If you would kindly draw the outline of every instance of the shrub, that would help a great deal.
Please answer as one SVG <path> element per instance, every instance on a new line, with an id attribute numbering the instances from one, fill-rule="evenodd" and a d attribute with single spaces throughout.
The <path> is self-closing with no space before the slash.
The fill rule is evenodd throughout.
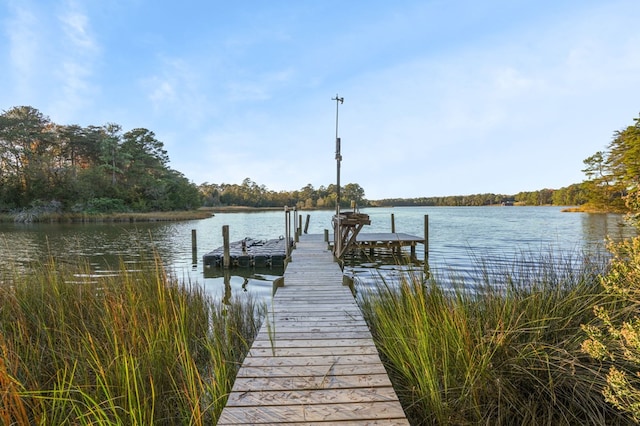
<path id="1" fill-rule="evenodd" d="M 610 271 L 601 277 L 600 281 L 606 292 L 617 299 L 618 303 L 612 306 L 601 303 L 595 303 L 594 313 L 598 323 L 583 325 L 583 329 L 589 337 L 583 342 L 583 350 L 596 359 L 601 360 L 608 369 L 606 384 L 602 390 L 608 402 L 623 411 L 630 413 L 636 422 L 640 422 L 640 318 L 638 314 L 640 307 L 640 236 L 620 243 L 610 243 L 609 247 L 613 255 Z"/>

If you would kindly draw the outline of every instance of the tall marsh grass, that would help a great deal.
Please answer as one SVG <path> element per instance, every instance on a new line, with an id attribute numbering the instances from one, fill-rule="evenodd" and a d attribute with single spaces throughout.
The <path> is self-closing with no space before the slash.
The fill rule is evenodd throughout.
<path id="1" fill-rule="evenodd" d="M 442 279 L 432 278 L 425 284 L 420 276 L 409 277 L 397 283 L 389 283 L 382 279 L 374 288 L 360 290 L 359 301 L 398 395 L 412 424 L 484 425 L 547 425 L 628 424 L 630 420 L 604 401 L 602 390 L 606 382 L 602 366 L 582 352 L 581 345 L 585 338 L 580 326 L 594 321 L 593 306 L 615 302 L 602 291 L 597 275 L 606 269 L 606 261 L 582 262 L 582 269 L 576 271 L 574 258 L 559 261 L 542 255 L 538 262 L 521 262 L 512 268 L 481 264 L 471 287 L 462 280 L 448 287 Z"/>
<path id="2" fill-rule="evenodd" d="M 235 301 L 229 306 L 214 301 L 199 286 L 181 283 L 167 274 L 158 261 L 154 266 L 132 271 L 122 266 L 119 276 L 95 279 L 89 273 L 79 274 L 75 271 L 57 271 L 62 266 L 51 263 L 30 274 L 21 275 L 16 272 L 0 279 L 0 424 L 81 425 L 207 425 L 214 424 L 221 412 L 241 361 L 259 327 L 260 308 L 251 301 Z"/>

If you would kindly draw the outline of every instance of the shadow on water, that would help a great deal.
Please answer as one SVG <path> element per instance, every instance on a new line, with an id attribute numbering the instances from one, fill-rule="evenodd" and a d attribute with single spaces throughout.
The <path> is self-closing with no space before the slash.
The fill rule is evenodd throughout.
<path id="1" fill-rule="evenodd" d="M 218 267 L 204 267 L 204 276 L 209 285 L 217 286 L 216 293 L 221 294 L 223 303 L 229 304 L 234 294 L 242 293 L 246 293 L 250 290 L 254 293 L 256 293 L 264 300 L 268 301 L 273 292 L 276 281 L 284 275 L 284 267 L 262 268 L 238 268 L 226 269 Z"/>

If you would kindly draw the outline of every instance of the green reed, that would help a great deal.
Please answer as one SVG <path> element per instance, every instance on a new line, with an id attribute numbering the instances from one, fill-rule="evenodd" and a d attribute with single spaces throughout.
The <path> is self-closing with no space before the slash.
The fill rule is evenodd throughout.
<path id="1" fill-rule="evenodd" d="M 118 276 L 94 278 L 84 270 L 62 270 L 53 261 L 27 274 L 14 273 L 0 278 L 0 424 L 38 424 L 203 425 L 214 424 L 224 405 L 240 363 L 258 329 L 263 309 L 249 299 L 235 300 L 228 306 L 214 300 L 198 286 L 180 282 L 165 271 L 158 260 L 153 264 L 133 271 L 121 266 Z"/>
<path id="2" fill-rule="evenodd" d="M 585 336 L 579 326 L 593 321 L 592 307 L 596 304 L 613 303 L 598 284 L 597 275 L 606 269 L 605 261 L 583 262 L 577 271 L 575 260 L 568 257 L 559 261 L 543 254 L 538 259 L 515 263 L 510 267 L 480 264 L 475 275 L 445 287 L 443 277 L 424 280 L 416 274 L 394 284 L 381 279 L 374 289 L 360 290 L 360 302 L 397 393 L 412 424 L 489 424 L 493 425 L 624 424 L 630 421 L 605 402 L 601 392 L 605 382 L 601 366 L 580 351 Z"/>

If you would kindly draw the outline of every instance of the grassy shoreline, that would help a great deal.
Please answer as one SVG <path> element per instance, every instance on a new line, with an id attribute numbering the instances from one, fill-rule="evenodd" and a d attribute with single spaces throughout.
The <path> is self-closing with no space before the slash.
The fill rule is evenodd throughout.
<path id="1" fill-rule="evenodd" d="M 227 304 L 209 298 L 199 286 L 181 282 L 167 274 L 158 259 L 154 267 L 121 269 L 120 275 L 97 279 L 85 270 L 59 270 L 61 265 L 45 264 L 31 274 L 13 272 L 0 278 L 0 424 L 121 424 L 214 425 L 224 406 L 240 364 L 259 328 L 265 310 L 248 299 Z M 468 292 L 463 282 L 445 290 L 435 278 L 425 284 L 419 276 L 392 284 L 381 281 L 377 288 L 358 291 L 358 299 L 378 349 L 411 424 L 497 424 L 630 424 L 630 418 L 607 403 L 601 391 L 606 384 L 604 364 L 587 356 L 580 348 L 585 337 L 580 325 L 594 322 L 593 306 L 616 306 L 617 300 L 601 288 L 598 277 L 606 271 L 605 263 L 585 262 L 582 270 L 575 272 L 573 258 L 559 264 L 542 255 L 525 270 L 486 270 L 492 266 L 477 267 L 481 285 Z"/>
<path id="2" fill-rule="evenodd" d="M 87 271 L 58 271 L 60 265 L 44 265 L 31 275 L 17 274 L 0 277 L 0 424 L 56 424 L 92 425 L 99 424 L 162 425 L 206 425 L 215 424 L 233 384 L 238 367 L 260 326 L 261 309 L 249 299 L 231 301 L 229 305 L 211 299 L 200 286 L 181 283 L 166 274 L 158 261 L 155 268 L 127 270 L 123 265 L 119 276 L 95 279 Z"/>
<path id="3" fill-rule="evenodd" d="M 594 205 L 585 204 L 585 205 L 566 207 L 560 211 L 565 212 L 591 213 L 598 214 L 624 214 L 629 212 L 625 210 L 608 209 L 592 206 Z"/>
<path id="4" fill-rule="evenodd" d="M 632 419 L 607 402 L 603 394 L 606 383 L 604 364 L 587 356 L 581 346 L 586 337 L 580 325 L 594 323 L 593 306 L 616 306 L 617 300 L 601 288 L 598 277 L 607 267 L 586 262 L 583 270 L 576 274 L 569 264 L 555 264 L 541 258 L 537 268 L 526 271 L 487 271 L 483 266 L 476 271 L 483 283 L 470 292 L 461 281 L 449 292 L 433 280 L 425 285 L 418 278 L 402 281 L 398 287 L 381 281 L 377 287 L 360 295 L 360 304 L 386 368 L 411 424 L 440 424 L 463 425 L 476 424 L 509 425 L 513 424 L 594 425 L 632 424 Z M 506 282 L 494 282 L 492 278 L 501 274 Z"/>
<path id="5" fill-rule="evenodd" d="M 41 213 L 32 215 L 4 213 L 0 213 L 0 223 L 11 223 L 15 222 L 28 223 L 107 223 L 114 222 L 121 223 L 179 221 L 206 219 L 218 213 L 244 213 L 268 211 L 282 211 L 285 207 L 260 207 L 238 206 L 220 206 L 216 207 L 202 207 L 196 210 L 184 211 L 152 212 L 108 213 Z M 585 205 L 584 206 L 568 207 L 563 208 L 561 212 L 602 213 L 625 213 L 616 211 L 608 211 Z M 304 209 L 308 210 L 332 210 L 330 209 Z M 493 207 L 497 205 L 487 207 Z"/>
<path id="6" fill-rule="evenodd" d="M 0 215 L 0 223 L 11 223 L 15 222 L 26 223 L 102 223 L 117 222 L 121 223 L 128 222 L 158 222 L 175 221 L 198 220 L 209 218 L 214 214 L 210 211 L 206 210 L 192 210 L 189 211 L 149 212 L 139 213 L 135 212 L 129 213 L 97 213 L 93 214 L 83 213 L 45 213 L 23 219 L 19 218 L 14 214 L 5 213 Z"/>

